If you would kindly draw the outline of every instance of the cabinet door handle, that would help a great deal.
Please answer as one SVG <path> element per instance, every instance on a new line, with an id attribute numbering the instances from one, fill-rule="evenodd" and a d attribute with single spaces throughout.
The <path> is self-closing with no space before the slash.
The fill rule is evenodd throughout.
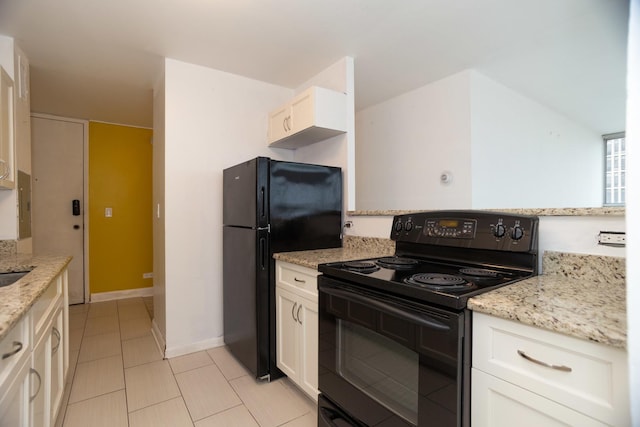
<path id="1" fill-rule="evenodd" d="M 300 283 L 306 283 L 306 281 L 301 279 L 299 279 L 296 277 L 294 277 L 294 281 Z"/>
<path id="2" fill-rule="evenodd" d="M 302 307 L 301 303 L 298 307 L 298 309 L 296 313 L 297 320 L 299 324 L 302 324 L 302 321 L 300 319 L 300 310 Z"/>
<path id="3" fill-rule="evenodd" d="M 295 303 L 294 304 L 292 308 L 292 312 L 291 310 L 292 318 L 295 320 L 293 321 L 297 321 L 297 320 L 294 313 L 297 305 L 298 305 L 297 302 Z"/>
<path id="4" fill-rule="evenodd" d="M 52 328 L 52 333 L 57 339 L 57 343 L 52 349 L 52 354 L 55 354 L 58 350 L 61 343 L 61 335 L 57 328 L 55 327 Z"/>
<path id="5" fill-rule="evenodd" d="M 528 355 L 523 351 L 521 350 L 517 350 L 517 352 L 520 356 L 529 361 L 536 364 L 556 370 L 562 371 L 565 372 L 571 372 L 573 369 L 564 365 L 557 365 L 551 364 L 535 359 Z"/>
<path id="6" fill-rule="evenodd" d="M 6 359 L 16 354 L 22 350 L 23 346 L 22 342 L 17 341 L 13 341 L 13 343 L 14 349 L 11 351 L 2 355 L 2 360 Z"/>
<path id="7" fill-rule="evenodd" d="M 36 398 L 39 393 L 42 384 L 42 380 L 40 375 L 36 369 L 30 368 L 30 373 L 31 373 L 35 374 L 38 380 L 38 386 L 36 392 L 33 394 L 34 395 L 29 397 L 29 402 L 31 402 Z"/>

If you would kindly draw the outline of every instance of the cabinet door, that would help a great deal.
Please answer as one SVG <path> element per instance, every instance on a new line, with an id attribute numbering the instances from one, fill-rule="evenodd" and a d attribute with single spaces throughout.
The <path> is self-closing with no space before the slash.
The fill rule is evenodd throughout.
<path id="1" fill-rule="evenodd" d="M 299 326 L 295 316 L 299 306 L 295 295 L 278 287 L 276 289 L 276 325 L 277 331 L 276 335 L 277 347 L 277 353 L 276 357 L 277 365 L 285 374 L 293 380 L 297 381 L 299 374 L 298 360 L 299 344 L 298 334 Z"/>
<path id="2" fill-rule="evenodd" d="M 269 116 L 269 143 L 273 142 L 288 136 L 291 132 L 291 109 L 289 104 L 281 108 L 272 112 Z"/>
<path id="3" fill-rule="evenodd" d="M 299 300 L 301 309 L 296 309 L 300 323 L 300 371 L 299 384 L 308 395 L 317 400 L 318 374 L 318 304 L 314 302 L 301 298 Z"/>
<path id="4" fill-rule="evenodd" d="M 47 390 L 48 386 L 47 382 L 48 376 L 47 368 L 50 348 L 50 337 L 46 334 L 37 344 L 32 354 L 32 368 L 30 371 L 30 410 L 32 422 L 30 427 L 48 427 L 49 415 L 47 397 Z"/>
<path id="5" fill-rule="evenodd" d="M 64 357 L 64 339 L 63 314 L 63 309 L 60 307 L 55 315 L 51 326 L 50 343 L 50 352 L 51 356 L 50 367 L 50 417 L 52 425 L 55 422 L 63 396 L 65 380 L 64 369 L 65 358 Z"/>
<path id="6" fill-rule="evenodd" d="M 30 359 L 25 359 L 21 366 L 14 367 L 16 375 L 10 375 L 0 388 L 0 426 L 29 426 L 29 383 Z"/>
<path id="7" fill-rule="evenodd" d="M 314 125 L 315 121 L 314 94 L 314 90 L 312 89 L 305 91 L 293 100 L 291 106 L 292 128 L 292 133 L 296 133 Z"/>
<path id="8" fill-rule="evenodd" d="M 549 427 L 570 425 L 583 427 L 602 426 L 606 425 L 564 406 L 474 368 L 472 372 L 472 418 L 474 427 L 512 427 L 516 419 L 518 427 L 537 427 L 542 426 Z"/>
<path id="9" fill-rule="evenodd" d="M 4 69 L 0 66 L 0 187 L 12 189 L 14 186 L 15 173 L 14 168 L 14 101 L 13 82 L 11 78 Z"/>

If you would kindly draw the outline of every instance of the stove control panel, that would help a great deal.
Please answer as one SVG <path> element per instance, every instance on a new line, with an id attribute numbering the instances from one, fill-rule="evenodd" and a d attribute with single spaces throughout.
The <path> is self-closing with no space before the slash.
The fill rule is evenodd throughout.
<path id="1" fill-rule="evenodd" d="M 431 211 L 395 216 L 391 231 L 391 239 L 401 242 L 406 242 L 431 245 L 486 249 L 516 252 L 528 252 L 537 249 L 537 240 L 538 218 L 534 216 L 517 215 L 484 211 Z"/>
<path id="2" fill-rule="evenodd" d="M 477 221 L 475 220 L 460 218 L 443 218 L 439 219 L 426 220 L 423 233 L 427 236 L 432 237 L 443 237 L 457 239 L 473 239 L 475 236 Z"/>

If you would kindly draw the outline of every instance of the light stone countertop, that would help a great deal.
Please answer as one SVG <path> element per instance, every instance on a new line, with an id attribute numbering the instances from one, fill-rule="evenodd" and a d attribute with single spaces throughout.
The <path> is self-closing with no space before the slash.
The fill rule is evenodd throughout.
<path id="1" fill-rule="evenodd" d="M 624 207 L 592 207 L 590 208 L 524 208 L 482 209 L 486 211 L 525 215 L 550 216 L 624 216 L 626 211 Z M 356 210 L 346 212 L 350 216 L 390 216 L 414 213 L 428 211 L 428 210 Z"/>
<path id="2" fill-rule="evenodd" d="M 44 292 L 53 278 L 63 270 L 71 262 L 71 257 L 57 256 L 10 255 L 12 256 L 3 256 L 0 260 L 0 273 L 24 271 L 32 269 L 30 273 L 11 285 L 0 288 L 0 340 L 4 337 L 8 332 L 28 311 L 34 303 Z"/>
<path id="3" fill-rule="evenodd" d="M 626 349 L 627 333 L 626 311 L 625 258 L 550 252 L 545 252 L 543 259 L 543 270 L 545 274 L 518 282 L 472 298 L 468 302 L 468 309 L 519 322 L 622 349 Z"/>
<path id="4" fill-rule="evenodd" d="M 390 251 L 379 248 L 356 248 L 342 247 L 344 248 L 323 249 L 292 252 L 278 253 L 274 254 L 274 259 L 299 265 L 316 270 L 319 264 L 334 262 L 354 260 L 379 257 L 393 254 L 393 250 Z"/>
<path id="5" fill-rule="evenodd" d="M 277 260 L 288 262 L 316 270 L 319 264 L 334 262 L 364 259 L 393 255 L 395 251 L 395 240 L 381 238 L 353 236 L 345 235 L 343 239 L 343 247 L 338 248 L 311 250 L 292 252 L 276 253 L 273 257 Z"/>

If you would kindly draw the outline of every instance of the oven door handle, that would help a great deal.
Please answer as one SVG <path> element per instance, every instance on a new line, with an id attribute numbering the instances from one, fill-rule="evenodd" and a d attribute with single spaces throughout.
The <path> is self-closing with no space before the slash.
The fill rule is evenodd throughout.
<path id="1" fill-rule="evenodd" d="M 424 314 L 411 309 L 398 307 L 375 298 L 345 290 L 326 286 L 322 286 L 321 292 L 358 303 L 374 307 L 379 310 L 399 318 L 404 319 L 421 326 L 442 331 L 450 331 L 450 326 Z"/>
<path id="2" fill-rule="evenodd" d="M 340 427 L 333 421 L 337 419 L 345 421 L 350 425 L 355 426 L 351 421 L 347 419 L 338 412 L 329 408 L 324 407 L 320 407 L 319 412 L 320 416 L 325 423 L 329 426 Z"/>

